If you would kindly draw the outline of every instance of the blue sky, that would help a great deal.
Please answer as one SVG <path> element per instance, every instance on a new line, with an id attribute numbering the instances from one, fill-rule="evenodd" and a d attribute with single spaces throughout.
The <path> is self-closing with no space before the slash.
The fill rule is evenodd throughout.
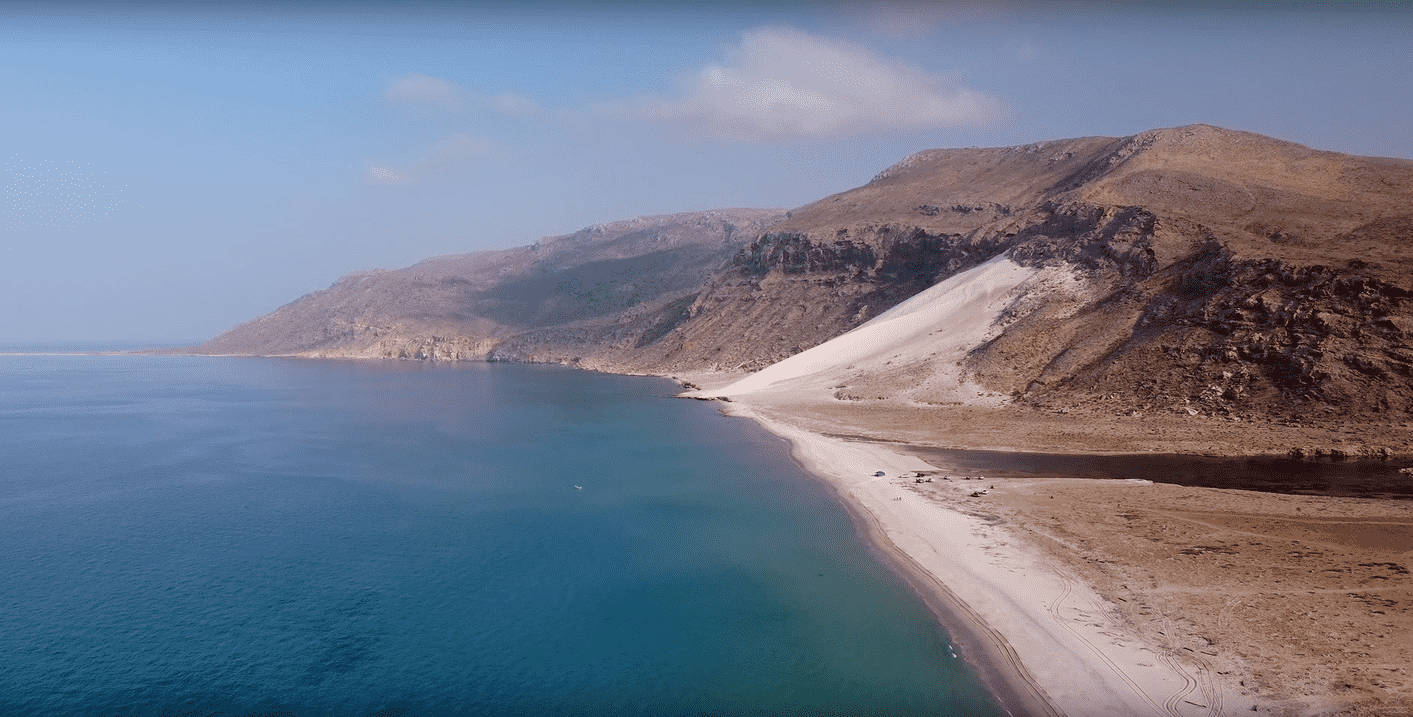
<path id="1" fill-rule="evenodd" d="M 733 206 L 795 206 L 856 186 L 912 152 L 937 147 L 1005 145 L 1087 135 L 1117 136 L 1201 121 L 1348 153 L 1413 158 L 1413 4 L 827 3 L 627 4 L 589 9 L 542 3 L 522 7 L 481 3 L 64 3 L 0 4 L 0 258 L 0 344 L 81 340 L 200 341 L 359 269 L 402 267 L 430 256 L 520 245 L 595 223 L 642 215 Z"/>

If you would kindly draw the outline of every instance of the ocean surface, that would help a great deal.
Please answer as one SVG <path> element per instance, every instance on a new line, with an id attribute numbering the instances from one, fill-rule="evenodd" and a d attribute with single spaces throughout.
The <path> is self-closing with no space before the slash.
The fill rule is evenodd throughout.
<path id="1" fill-rule="evenodd" d="M 136 356 L 0 356 L 0 715 L 661 715 L 744 714 L 1001 715 L 916 595 L 872 554 L 829 489 L 791 463 L 787 445 L 748 421 L 720 416 L 715 404 L 672 399 L 676 386 L 664 380 L 604 375 L 548 366 Z"/>

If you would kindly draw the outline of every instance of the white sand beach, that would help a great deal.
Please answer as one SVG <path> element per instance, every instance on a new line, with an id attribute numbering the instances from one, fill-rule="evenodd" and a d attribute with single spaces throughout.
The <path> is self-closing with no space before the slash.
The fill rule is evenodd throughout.
<path id="1" fill-rule="evenodd" d="M 751 418 L 793 443 L 795 456 L 806 468 L 832 483 L 873 535 L 872 539 L 899 567 L 939 615 L 961 649 L 1012 714 L 1067 715 L 1071 717 L 1149 715 L 1221 715 L 1226 696 L 1199 664 L 1139 640 L 1121 625 L 1113 605 L 1007 528 L 981 516 L 956 510 L 909 488 L 913 471 L 935 472 L 935 466 L 886 446 L 823 436 L 761 411 L 743 400 L 729 404 L 727 414 Z M 985 481 L 961 481 L 959 475 L 952 480 L 958 493 L 986 488 Z"/>
<path id="2" fill-rule="evenodd" d="M 941 282 L 848 333 L 745 377 L 722 380 L 685 396 L 729 399 L 725 413 L 754 419 L 793 444 L 795 457 L 808 469 L 834 485 L 881 550 L 899 567 L 946 625 L 963 652 L 1012 714 L 1082 717 L 1152 715 L 1168 717 L 1221 714 L 1225 695 L 1198 664 L 1142 641 L 1121 625 L 1122 617 L 1097 592 L 994 518 L 913 489 L 916 471 L 931 473 L 935 485 L 946 471 L 880 443 L 853 441 L 810 430 L 797 411 L 802 404 L 839 402 L 839 391 L 862 385 L 887 394 L 892 401 L 994 406 L 1007 400 L 968 383 L 957 367 L 959 359 L 992 336 L 1004 320 L 1042 295 L 1052 300 L 1084 290 L 1071 275 L 1020 266 L 1004 255 Z M 987 483 L 959 479 L 946 488 L 960 496 L 987 488 Z"/>

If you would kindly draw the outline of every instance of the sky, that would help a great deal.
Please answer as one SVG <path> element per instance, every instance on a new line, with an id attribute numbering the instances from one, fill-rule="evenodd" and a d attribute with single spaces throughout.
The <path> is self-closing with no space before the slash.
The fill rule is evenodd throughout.
<path id="1" fill-rule="evenodd" d="M 0 345 L 76 342 L 198 342 L 328 285 L 350 271 L 407 266 L 427 257 L 524 245 L 597 223 L 640 216 L 726 207 L 794 207 L 858 186 L 913 152 L 938 147 L 1002 146 L 1081 136 L 1124 136 L 1156 128 L 1206 122 L 1347 153 L 1413 159 L 1413 3 L 828 3 L 738 2 L 589 4 L 437 2 L 50 2 L 0 5 Z"/>

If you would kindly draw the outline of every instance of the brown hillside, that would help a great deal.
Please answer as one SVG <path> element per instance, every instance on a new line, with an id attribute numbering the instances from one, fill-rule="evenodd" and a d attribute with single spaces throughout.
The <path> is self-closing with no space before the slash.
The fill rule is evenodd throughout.
<path id="1" fill-rule="evenodd" d="M 207 352 L 551 361 L 609 370 L 673 374 L 757 369 L 837 336 L 937 282 L 1004 252 L 1020 264 L 1071 268 L 1085 288 L 1075 293 L 1031 295 L 1008 310 L 991 340 L 964 359 L 969 377 L 1023 405 L 1046 408 L 1295 419 L 1333 413 L 1398 424 L 1413 407 L 1413 161 L 1340 155 L 1245 132 L 1195 125 L 1118 138 L 1083 138 L 1001 148 L 930 150 L 913 155 L 858 187 L 792 211 L 731 210 L 639 219 L 590 229 L 518 249 L 433 259 L 404 270 L 353 275 L 202 346 Z"/>
<path id="2" fill-rule="evenodd" d="M 1273 417 L 1340 412 L 1397 421 L 1413 407 L 1413 353 L 1407 332 L 1412 331 L 1413 161 L 1346 156 L 1246 133 L 1199 125 L 1118 138 L 1086 138 L 1007 148 L 926 151 L 887 169 L 868 185 L 803 206 L 736 256 L 731 269 L 694 303 L 692 320 L 660 343 L 678 348 L 657 365 L 673 368 L 756 369 L 840 334 L 945 277 L 1007 251 L 1022 264 L 1074 266 L 1092 289 L 1086 296 L 1016 307 L 1000 335 L 970 355 L 965 367 L 985 385 L 1038 407 Z"/>
<path id="3" fill-rule="evenodd" d="M 780 210 L 738 209 L 648 217 L 589 227 L 573 234 L 548 238 L 528 247 L 434 258 L 401 270 L 356 273 L 213 339 L 196 350 L 205 353 L 473 360 L 491 359 L 565 361 L 628 349 L 666 322 L 674 321 L 715 269 L 762 229 L 784 215 Z"/>

